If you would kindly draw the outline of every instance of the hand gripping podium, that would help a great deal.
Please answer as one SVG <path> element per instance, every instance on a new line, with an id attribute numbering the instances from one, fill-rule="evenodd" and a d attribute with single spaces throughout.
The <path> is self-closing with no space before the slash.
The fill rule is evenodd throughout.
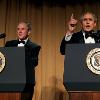
<path id="1" fill-rule="evenodd" d="M 64 64 L 64 85 L 66 89 L 70 92 L 71 91 L 100 91 L 100 45 L 99 43 L 97 44 L 66 44 L 66 52 Z"/>
<path id="2" fill-rule="evenodd" d="M 0 73 L 0 92 L 9 92 L 13 91 L 15 92 L 19 92 L 23 91 L 26 83 L 26 77 L 25 62 L 25 52 L 24 48 L 20 47 L 6 47 L 2 48 L 1 46 L 0 50 L 0 54 L 3 54 L 5 58 L 5 65 L 3 69 Z M 2 60 L 0 60 L 0 68 L 1 66 L 4 62 L 4 60 L 2 63 Z M 0 58 L 1 59 L 1 55 Z"/>

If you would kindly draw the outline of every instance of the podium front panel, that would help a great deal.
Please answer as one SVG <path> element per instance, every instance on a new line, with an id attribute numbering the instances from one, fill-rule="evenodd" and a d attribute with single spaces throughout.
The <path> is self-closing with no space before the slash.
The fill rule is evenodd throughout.
<path id="1" fill-rule="evenodd" d="M 100 91 L 100 75 L 98 74 L 93 73 L 87 66 L 86 62 L 86 58 L 89 52 L 94 49 L 96 48 L 100 48 L 100 44 L 99 43 L 97 44 L 66 44 L 66 52 L 64 64 L 64 84 L 65 88 L 69 91 Z"/>
<path id="2" fill-rule="evenodd" d="M 0 72 L 0 91 L 8 92 L 15 91 L 15 92 L 18 91 L 18 92 L 23 91 L 24 87 L 25 87 L 26 79 L 25 63 L 25 51 L 23 47 L 6 47 L 2 48 L 1 46 L 0 51 L 4 56 L 5 58 L 5 65 L 4 69 Z"/>

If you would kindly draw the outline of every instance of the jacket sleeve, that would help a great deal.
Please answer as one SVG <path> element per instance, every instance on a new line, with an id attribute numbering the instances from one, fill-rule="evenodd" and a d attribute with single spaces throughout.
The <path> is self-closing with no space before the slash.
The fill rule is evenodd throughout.
<path id="1" fill-rule="evenodd" d="M 39 46 L 38 46 L 34 48 L 31 53 L 32 56 L 31 60 L 32 64 L 34 67 L 38 65 L 38 59 L 39 61 L 38 57 L 39 53 L 41 47 Z"/>
<path id="2" fill-rule="evenodd" d="M 68 41 L 65 40 L 65 35 L 61 42 L 60 47 L 60 53 L 63 55 L 65 55 L 65 52 L 66 44 L 71 43 L 71 40 L 72 38 Z"/>

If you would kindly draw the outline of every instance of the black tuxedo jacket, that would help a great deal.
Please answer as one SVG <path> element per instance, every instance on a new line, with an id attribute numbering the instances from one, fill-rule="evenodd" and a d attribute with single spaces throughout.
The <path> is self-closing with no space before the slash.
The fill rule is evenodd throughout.
<path id="1" fill-rule="evenodd" d="M 85 43 L 84 38 L 82 31 L 76 33 L 74 33 L 69 41 L 65 41 L 65 35 L 61 43 L 60 48 L 60 53 L 63 55 L 65 55 L 65 45 L 68 43 Z M 100 43 L 100 30 L 96 31 L 98 32 L 93 33 L 94 35 L 94 39 L 96 43 Z"/>
<path id="2" fill-rule="evenodd" d="M 28 40 L 25 45 L 24 48 L 25 46 L 25 63 L 26 67 L 25 65 L 26 69 L 26 84 L 34 84 L 35 86 L 35 68 L 34 70 L 35 66 L 39 65 L 38 64 L 38 55 L 41 47 L 38 45 L 34 43 L 32 43 L 28 38 Z M 5 45 L 5 47 L 17 47 L 18 43 L 18 40 L 13 40 L 11 41 L 7 41 Z"/>

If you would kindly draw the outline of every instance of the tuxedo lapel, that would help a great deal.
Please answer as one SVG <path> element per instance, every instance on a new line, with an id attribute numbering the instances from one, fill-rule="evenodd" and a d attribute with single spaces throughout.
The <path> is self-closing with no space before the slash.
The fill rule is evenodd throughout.
<path id="1" fill-rule="evenodd" d="M 29 39 L 28 39 L 25 45 L 25 47 L 29 47 L 31 42 L 30 41 Z"/>
<path id="2" fill-rule="evenodd" d="M 82 36 L 81 38 L 80 36 L 79 43 L 85 43 L 84 38 L 84 36 Z"/>
<path id="3" fill-rule="evenodd" d="M 77 34 L 79 35 L 77 39 L 78 41 L 79 39 L 79 43 L 85 43 L 84 38 L 82 31 L 81 31 Z"/>
<path id="4" fill-rule="evenodd" d="M 73 43 L 85 43 L 84 38 L 82 31 L 79 32 L 74 34 L 73 33 L 72 42 Z"/>
<path id="5" fill-rule="evenodd" d="M 13 46 L 18 46 L 18 41 L 16 40 L 13 44 Z"/>

